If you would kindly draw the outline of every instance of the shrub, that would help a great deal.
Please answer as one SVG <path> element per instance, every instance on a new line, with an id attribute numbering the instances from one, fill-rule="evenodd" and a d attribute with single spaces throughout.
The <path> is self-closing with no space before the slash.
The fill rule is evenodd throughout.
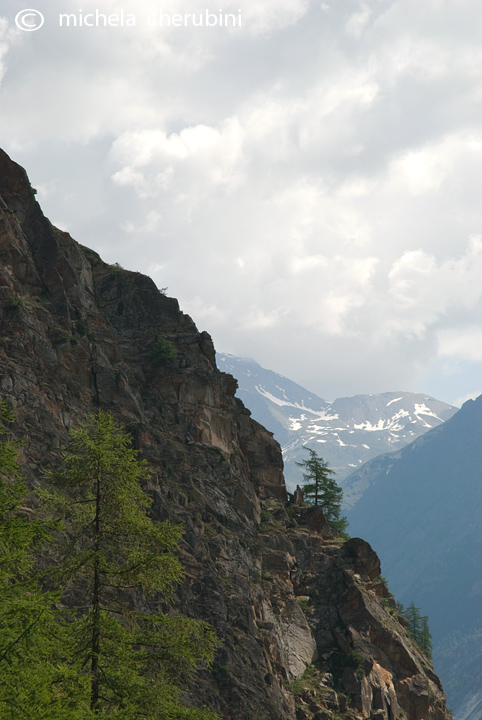
<path id="1" fill-rule="evenodd" d="M 12 296 L 9 301 L 6 307 L 7 312 L 8 311 L 12 311 L 17 310 L 22 306 L 22 302 L 20 298 L 15 296 Z"/>
<path id="2" fill-rule="evenodd" d="M 169 341 L 163 338 L 158 338 L 155 343 L 151 351 L 151 356 L 154 363 L 160 365 L 164 365 L 170 363 L 175 359 L 177 354 L 174 345 Z"/>

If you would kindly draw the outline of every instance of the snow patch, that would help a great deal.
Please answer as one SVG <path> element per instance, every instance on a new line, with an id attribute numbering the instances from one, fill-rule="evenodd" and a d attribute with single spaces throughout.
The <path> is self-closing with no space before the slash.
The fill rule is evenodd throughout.
<path id="1" fill-rule="evenodd" d="M 313 432 L 317 434 L 327 434 L 322 432 L 331 429 L 327 426 L 323 426 L 311 424 L 306 428 L 311 432 Z"/>
<path id="2" fill-rule="evenodd" d="M 431 425 L 418 416 L 423 415 L 433 417 L 441 422 L 443 421 L 424 404 L 415 404 L 414 408 L 414 412 L 418 419 L 422 421 L 426 427 L 431 427 Z"/>
<path id="3" fill-rule="evenodd" d="M 390 418 L 384 421 L 381 417 L 376 424 L 373 424 L 369 421 L 359 424 L 354 423 L 354 428 L 358 430 L 364 430 L 369 432 L 382 431 L 388 431 L 393 432 L 403 430 L 405 426 L 397 422 L 403 417 L 409 417 L 409 412 L 402 409 Z"/>
<path id="4" fill-rule="evenodd" d="M 308 408 L 303 404 L 301 405 L 295 402 L 291 402 L 287 400 L 283 400 L 273 395 L 269 391 L 265 390 L 262 386 L 256 384 L 255 388 L 258 393 L 275 404 L 279 406 L 287 406 L 302 410 L 310 413 L 317 416 L 321 419 L 333 419 L 338 418 L 338 415 L 330 416 L 326 416 L 324 411 L 315 410 Z"/>

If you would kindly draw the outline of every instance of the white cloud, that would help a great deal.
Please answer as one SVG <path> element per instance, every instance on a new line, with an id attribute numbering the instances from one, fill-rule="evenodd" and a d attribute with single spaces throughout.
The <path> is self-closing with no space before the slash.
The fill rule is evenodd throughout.
<path id="1" fill-rule="evenodd" d="M 204 125 L 184 128 L 181 132 L 168 135 L 162 130 L 151 129 L 124 133 L 114 142 L 111 152 L 111 158 L 114 163 L 121 163 L 123 167 L 112 175 L 112 180 L 121 185 L 131 185 L 141 198 L 154 197 L 172 187 L 180 187 L 188 179 L 191 191 L 203 195 L 211 185 L 221 185 L 232 189 L 242 180 L 242 154 L 243 132 L 236 117 L 222 123 L 218 129 Z M 181 181 L 177 178 L 181 174 Z"/>
<path id="2" fill-rule="evenodd" d="M 347 34 L 355 38 L 359 38 L 362 34 L 368 23 L 372 14 L 372 10 L 367 3 L 362 3 L 360 9 L 349 17 L 345 29 Z"/>
<path id="3" fill-rule="evenodd" d="M 482 135 L 475 123 L 482 100 L 482 12 L 479 0 L 310 3 L 306 0 L 225 0 L 225 12 L 242 11 L 243 27 L 238 29 L 150 28 L 140 21 L 152 3 L 141 0 L 133 7 L 139 20 L 136 30 L 65 33 L 50 23 L 32 37 L 11 29 L 15 12 L 0 24 L 1 102 L 0 132 L 15 159 L 26 165 L 48 215 L 65 220 L 76 239 L 101 251 L 109 262 L 152 273 L 160 286 L 167 286 L 201 327 L 213 332 L 218 348 L 252 356 L 329 396 L 410 386 L 441 353 L 447 363 L 479 362 L 478 343 L 463 351 L 480 309 L 482 215 L 479 194 L 482 159 Z M 205 0 L 165 0 L 162 10 L 167 13 L 204 10 Z M 51 0 L 49 14 L 68 9 L 63 0 Z M 117 0 L 104 0 L 105 12 L 118 10 Z M 84 12 L 99 5 L 93 0 L 85 0 Z M 470 387 L 452 392 L 461 397 Z"/>
<path id="4" fill-rule="evenodd" d="M 309 4 L 309 0 L 263 0 L 262 3 L 247 2 L 243 10 L 243 22 L 254 35 L 264 35 L 297 23 L 308 11 Z"/>
<path id="5" fill-rule="evenodd" d="M 480 135 L 461 133 L 442 138 L 438 143 L 428 144 L 421 148 L 404 152 L 390 162 L 389 171 L 390 181 L 401 190 L 405 187 L 411 195 L 418 195 L 438 190 L 445 179 L 456 172 L 457 165 L 466 158 L 482 160 L 482 139 Z"/>
<path id="6" fill-rule="evenodd" d="M 394 318 L 388 323 L 395 331 L 421 338 L 439 319 L 451 312 L 460 310 L 470 311 L 476 308 L 477 304 L 482 298 L 482 285 L 480 281 L 482 274 L 482 241 L 479 235 L 470 238 L 465 254 L 458 258 L 451 258 L 439 263 L 434 256 L 419 250 L 407 252 L 394 263 L 388 275 L 390 283 L 390 292 L 393 302 Z"/>
<path id="7" fill-rule="evenodd" d="M 4 59 L 8 51 L 9 46 L 6 39 L 8 26 L 8 22 L 6 18 L 0 17 L 0 83 L 2 79 L 5 71 Z"/>
<path id="8" fill-rule="evenodd" d="M 438 334 L 439 348 L 439 354 L 443 356 L 453 357 L 459 359 L 473 361 L 473 362 L 482 361 L 482 327 L 479 325 L 474 325 L 455 328 L 449 328 L 441 330 Z"/>
<path id="9" fill-rule="evenodd" d="M 308 271 L 321 266 L 322 267 L 327 265 L 328 263 L 327 259 L 323 256 L 318 254 L 309 256 L 301 257 L 294 256 L 291 260 L 291 268 L 293 273 L 296 274 Z"/>
<path id="10" fill-rule="evenodd" d="M 121 223 L 120 226 L 124 232 L 132 234 L 151 234 L 157 230 L 162 217 L 161 215 L 153 210 L 151 210 L 147 215 L 144 225 L 138 226 L 127 220 Z"/>

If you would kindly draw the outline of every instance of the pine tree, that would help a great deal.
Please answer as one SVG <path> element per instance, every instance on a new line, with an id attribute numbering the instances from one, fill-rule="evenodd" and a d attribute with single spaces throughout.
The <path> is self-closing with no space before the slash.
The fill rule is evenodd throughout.
<path id="1" fill-rule="evenodd" d="M 336 482 L 331 476 L 334 475 L 334 471 L 329 468 L 328 464 L 319 457 L 315 451 L 310 448 L 305 448 L 309 453 L 309 458 L 296 464 L 305 469 L 303 473 L 303 491 L 306 498 L 316 506 L 320 506 L 330 526 L 341 534 L 345 533 L 348 523 L 346 517 L 341 517 L 341 504 L 343 496 L 343 492 Z"/>
<path id="2" fill-rule="evenodd" d="M 428 616 L 422 616 L 419 608 L 415 606 L 413 600 L 406 609 L 401 603 L 397 603 L 400 614 L 404 616 L 408 622 L 408 631 L 410 635 L 425 655 L 431 660 L 432 658 L 432 648 L 431 635 L 428 623 Z"/>
<path id="3" fill-rule="evenodd" d="M 179 694 L 193 670 L 201 662 L 210 663 L 215 645 L 214 634 L 205 623 L 181 616 L 139 611 L 137 606 L 151 607 L 156 594 L 167 600 L 184 573 L 176 556 L 183 527 L 153 522 L 148 515 L 151 500 L 140 485 L 150 477 L 148 468 L 131 446 L 130 439 L 116 424 L 110 414 L 100 411 L 71 431 L 71 442 L 63 457 L 62 468 L 49 476 L 58 490 L 43 491 L 42 500 L 64 520 L 66 531 L 61 545 L 56 551 L 58 559 L 50 574 L 50 580 L 62 586 L 64 602 L 70 607 L 65 620 L 70 636 L 74 668 L 87 682 L 88 705 L 92 716 L 129 720 L 135 716 L 152 720 L 207 720 L 217 717 L 206 711 L 183 707 L 179 701 Z"/>
<path id="4" fill-rule="evenodd" d="M 428 620 L 428 616 L 421 616 L 421 628 L 418 643 L 425 655 L 432 661 L 432 637 L 429 628 Z"/>
<path id="5" fill-rule="evenodd" d="M 421 617 L 419 608 L 416 607 L 413 600 L 405 610 L 405 607 L 403 613 L 408 622 L 408 630 L 412 638 L 417 642 L 421 631 Z"/>

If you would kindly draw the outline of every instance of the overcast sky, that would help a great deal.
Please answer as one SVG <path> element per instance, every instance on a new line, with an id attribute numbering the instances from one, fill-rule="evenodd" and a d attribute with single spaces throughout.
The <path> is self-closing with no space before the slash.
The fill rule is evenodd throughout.
<path id="1" fill-rule="evenodd" d="M 46 216 L 82 243 L 97 250 L 106 261 L 151 275 L 214 340 L 217 350 L 250 357 L 329 400 L 345 395 L 400 390 L 425 392 L 455 405 L 482 392 L 482 9 L 481 0 L 219 0 L 215 5 L 205 0 L 83 0 L 30 0 L 23 2 L 0 0 L 0 146 L 26 168 Z M 18 29 L 14 17 L 31 4 L 44 15 L 44 25 L 35 31 Z M 95 12 L 118 16 L 109 27 L 80 25 L 80 15 L 95 23 Z M 219 10 L 236 18 L 236 27 L 219 26 Z M 59 14 L 75 14 L 68 28 Z"/>

